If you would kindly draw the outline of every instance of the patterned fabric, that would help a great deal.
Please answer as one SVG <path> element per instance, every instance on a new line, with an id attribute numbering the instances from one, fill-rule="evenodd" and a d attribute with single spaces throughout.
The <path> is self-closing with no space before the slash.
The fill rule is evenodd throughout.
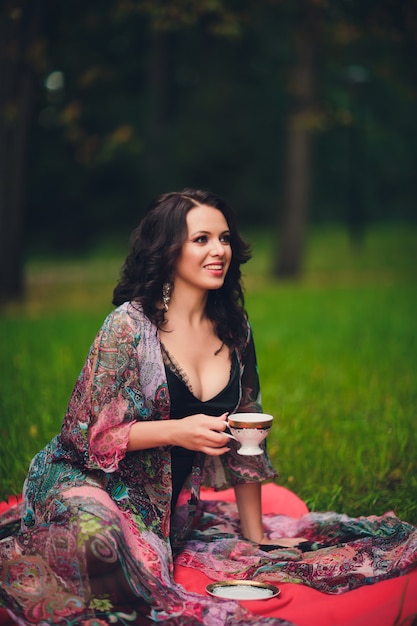
<path id="1" fill-rule="evenodd" d="M 279 537 L 294 537 L 301 536 L 326 545 L 320 549 L 305 553 L 297 549 L 277 549 L 265 552 L 256 545 L 239 538 L 239 522 L 236 504 L 215 501 L 202 503 L 198 526 L 178 549 L 175 561 L 180 565 L 200 570 L 213 580 L 235 579 L 251 579 L 275 584 L 286 582 L 305 584 L 325 593 L 336 594 L 405 574 L 417 566 L 417 528 L 399 520 L 392 512 L 380 517 L 375 516 L 354 518 L 332 512 L 307 514 L 298 519 L 280 515 L 264 515 L 263 520 L 267 535 L 279 541 Z"/>
<path id="2" fill-rule="evenodd" d="M 137 305 L 125 304 L 110 315 L 97 335 L 70 400 L 61 431 L 32 461 L 24 488 L 23 499 L 0 515 L 0 606 L 6 607 L 20 625 L 96 626 L 145 624 L 151 621 L 170 626 L 203 624 L 209 626 L 260 624 L 287 625 L 283 620 L 252 615 L 235 602 L 187 592 L 173 580 L 173 562 L 205 572 L 211 579 L 248 578 L 272 582 L 299 582 L 329 593 L 337 593 L 408 572 L 417 562 L 417 530 L 392 515 L 355 519 L 332 513 L 307 515 L 299 520 L 277 515 L 264 517 L 264 524 L 271 537 L 300 536 L 326 543 L 329 547 L 305 554 L 296 549 L 265 552 L 251 542 L 241 539 L 236 504 L 198 501 L 201 483 L 220 488 L 245 482 L 258 482 L 276 477 L 267 454 L 241 459 L 232 441 L 231 451 L 219 458 L 196 455 L 188 494 L 182 494 L 173 522 L 177 530 L 172 553 L 170 538 L 171 470 L 171 447 L 126 453 L 130 427 L 137 421 L 170 419 L 170 401 L 158 333 Z M 260 411 L 259 386 L 254 348 L 249 327 L 247 341 L 236 352 L 240 370 L 240 399 L 231 410 Z"/>
<path id="3" fill-rule="evenodd" d="M 139 306 L 126 303 L 110 314 L 96 337 L 73 391 L 60 433 L 32 461 L 24 487 L 23 503 L 14 507 L 15 518 L 0 517 L 1 540 L 0 545 L 0 605 L 7 607 L 24 624 L 94 625 L 138 623 L 138 598 L 149 607 L 153 621 L 172 624 L 270 624 L 271 620 L 255 620 L 236 603 L 189 594 L 173 582 L 173 560 L 170 541 L 171 455 L 169 446 L 127 453 L 130 426 L 137 421 L 170 419 L 170 401 L 158 333 Z M 204 455 L 198 454 L 193 468 L 188 503 L 178 511 L 176 526 L 178 538 L 184 537 L 191 526 L 198 503 L 200 484 L 209 484 L 219 489 L 244 482 L 259 482 L 277 476 L 266 454 L 243 460 L 232 445 L 229 453 L 205 463 Z M 259 385 L 253 341 L 248 327 L 247 341 L 236 352 L 240 370 L 240 398 L 231 411 L 260 411 Z M 20 517 L 21 527 L 17 533 L 14 525 Z"/>

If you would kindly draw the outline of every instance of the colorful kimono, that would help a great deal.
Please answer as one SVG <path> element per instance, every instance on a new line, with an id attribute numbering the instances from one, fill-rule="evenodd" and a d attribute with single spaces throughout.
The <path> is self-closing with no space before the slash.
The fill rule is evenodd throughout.
<path id="1" fill-rule="evenodd" d="M 0 603 L 18 617 L 20 624 L 76 624 L 137 623 L 137 607 L 117 607 L 112 599 L 111 580 L 126 580 L 153 621 L 174 624 L 240 624 L 254 622 L 238 604 L 188 593 L 173 581 L 173 559 L 170 539 L 171 525 L 171 459 L 170 446 L 127 452 L 130 427 L 137 421 L 170 419 L 170 400 L 158 332 L 137 303 L 125 303 L 110 314 L 96 337 L 72 394 L 60 433 L 32 461 L 24 487 L 20 531 L 5 537 L 0 544 Z M 259 482 L 276 477 L 265 449 L 264 455 L 241 458 L 232 444 L 230 452 L 220 457 L 207 457 L 197 453 L 192 471 L 189 497 L 180 499 L 186 504 L 177 507 L 176 538 L 180 543 L 192 527 L 201 485 L 206 484 L 219 489 L 245 482 Z M 240 369 L 240 398 L 235 411 L 261 411 L 255 354 L 249 325 L 247 340 L 236 352 Z M 95 595 L 87 570 L 87 559 L 92 555 L 110 571 L 110 594 Z M 257 623 L 272 623 L 258 618 Z M 117 566 L 112 575 L 111 568 L 116 562 Z"/>
<path id="2" fill-rule="evenodd" d="M 202 625 L 213 626 L 253 624 L 289 624 L 278 617 L 260 617 L 248 612 L 236 602 L 189 592 L 173 580 L 173 564 L 204 573 L 209 580 L 250 579 L 272 583 L 303 583 L 326 593 L 336 594 L 407 573 L 417 566 L 417 529 L 389 513 L 381 517 L 352 518 L 334 513 L 309 513 L 297 519 L 275 513 L 262 516 L 267 534 L 273 538 L 299 536 L 321 543 L 318 550 L 304 553 L 297 549 L 275 549 L 270 551 L 242 538 L 235 503 L 199 500 L 200 485 L 206 484 L 218 489 L 246 482 L 259 482 L 276 477 L 267 455 L 240 458 L 231 440 L 231 451 L 217 458 L 196 454 L 188 493 L 181 493 L 173 520 L 171 514 L 172 474 L 170 446 L 127 453 L 129 429 L 136 421 L 170 419 L 170 400 L 158 332 L 136 304 L 125 304 L 111 313 L 98 334 L 72 394 L 60 434 L 33 459 L 24 488 L 23 500 L 0 516 L 0 598 L 0 606 L 6 607 L 20 625 L 92 626 L 149 624 L 149 619 L 167 626 Z M 254 345 L 249 326 L 246 342 L 235 351 L 240 374 L 236 411 L 261 411 Z M 95 560 L 101 580 L 108 580 L 108 589 L 96 589 L 86 569 Z M 123 589 L 124 584 L 134 601 L 119 603 L 112 593 L 112 587 Z"/>

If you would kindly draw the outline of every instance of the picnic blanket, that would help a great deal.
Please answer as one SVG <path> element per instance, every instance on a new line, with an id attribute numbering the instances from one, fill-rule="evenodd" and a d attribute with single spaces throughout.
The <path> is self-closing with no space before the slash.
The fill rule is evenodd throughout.
<path id="1" fill-rule="evenodd" d="M 303 536 L 328 546 L 312 552 L 302 553 L 297 550 L 278 550 L 259 556 L 259 550 L 238 538 L 239 522 L 233 489 L 216 493 L 211 490 L 203 490 L 198 523 L 185 543 L 178 546 L 175 556 L 174 580 L 189 592 L 207 596 L 206 586 L 213 581 L 245 578 L 272 583 L 280 588 L 280 596 L 266 600 L 238 601 L 255 619 L 271 618 L 277 624 L 287 623 L 302 626 L 411 626 L 413 614 L 417 620 L 417 529 L 411 525 L 401 521 L 391 511 L 380 517 L 375 516 L 355 518 L 333 512 L 309 513 L 306 505 L 297 495 L 286 489 L 273 484 L 263 485 L 263 514 L 265 526 L 270 537 L 291 536 Z M 136 625 L 148 623 L 143 613 L 126 613 L 126 624 Z M 8 502 L 0 504 L 0 512 L 11 511 L 19 506 L 19 498 L 11 498 Z M 3 608 L 0 612 L 0 625 L 16 624 Z M 101 626 L 112 621 L 94 620 L 84 626 Z"/>

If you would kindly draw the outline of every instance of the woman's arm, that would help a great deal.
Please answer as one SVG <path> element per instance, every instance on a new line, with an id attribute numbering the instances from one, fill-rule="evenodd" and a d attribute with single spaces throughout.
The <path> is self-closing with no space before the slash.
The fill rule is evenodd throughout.
<path id="1" fill-rule="evenodd" d="M 276 539 L 271 539 L 265 536 L 262 520 L 261 487 L 261 483 L 243 483 L 234 486 L 237 506 L 239 514 L 242 533 L 245 538 L 262 545 L 275 545 L 281 542 Z M 289 541 L 289 545 L 297 544 L 303 538 L 296 538 Z"/>
<path id="2" fill-rule="evenodd" d="M 264 532 L 262 522 L 261 493 L 261 483 L 243 483 L 234 486 L 237 506 L 239 514 L 242 533 L 245 538 L 260 544 L 264 539 Z"/>
<path id="3" fill-rule="evenodd" d="M 202 414 L 198 414 L 179 419 L 175 419 L 134 423 L 131 427 L 128 441 L 127 452 L 169 445 L 175 445 L 207 454 L 211 456 L 218 456 L 228 451 L 227 445 L 229 438 L 221 432 L 226 428 L 226 421 L 227 413 L 219 417 L 214 417 Z"/>

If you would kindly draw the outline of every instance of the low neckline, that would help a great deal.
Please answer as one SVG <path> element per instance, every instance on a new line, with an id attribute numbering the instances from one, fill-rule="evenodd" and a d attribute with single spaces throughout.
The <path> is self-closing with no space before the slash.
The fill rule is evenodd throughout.
<path id="1" fill-rule="evenodd" d="M 169 372 L 175 376 L 177 380 L 181 382 L 186 392 L 196 401 L 204 405 L 216 401 L 221 395 L 227 391 L 231 383 L 234 369 L 235 357 L 235 351 L 232 352 L 230 365 L 229 378 L 225 386 L 217 393 L 212 397 L 206 400 L 203 400 L 197 397 L 194 393 L 187 374 L 179 365 L 169 352 L 162 342 L 160 342 L 163 356 L 165 356 L 168 362 L 163 358 L 166 368 L 168 368 Z"/>
<path id="2" fill-rule="evenodd" d="M 214 402 L 223 394 L 227 391 L 229 387 L 231 382 L 232 376 L 230 375 L 229 379 L 226 385 L 214 396 L 206 400 L 203 400 L 199 398 L 193 393 L 185 382 L 175 371 L 169 370 L 171 374 L 175 376 L 182 384 L 186 392 L 196 401 L 203 405 Z"/>

